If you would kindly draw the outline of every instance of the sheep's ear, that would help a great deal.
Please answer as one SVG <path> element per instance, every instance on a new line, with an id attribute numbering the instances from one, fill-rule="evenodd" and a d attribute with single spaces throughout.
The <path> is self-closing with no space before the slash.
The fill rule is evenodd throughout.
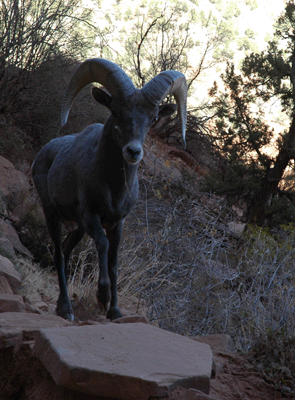
<path id="1" fill-rule="evenodd" d="M 177 105 L 172 103 L 166 103 L 168 104 L 160 105 L 159 108 L 159 118 L 160 118 L 172 115 L 177 109 Z"/>
<path id="2" fill-rule="evenodd" d="M 92 95 L 95 100 L 100 104 L 110 109 L 110 107 L 112 100 L 112 96 L 105 90 L 100 88 L 94 87 L 92 89 Z"/>

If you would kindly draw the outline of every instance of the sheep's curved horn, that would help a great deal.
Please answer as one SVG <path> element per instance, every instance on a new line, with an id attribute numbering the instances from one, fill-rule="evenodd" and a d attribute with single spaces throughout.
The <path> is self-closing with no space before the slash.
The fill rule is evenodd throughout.
<path id="1" fill-rule="evenodd" d="M 164 71 L 159 74 L 148 82 L 141 90 L 149 102 L 153 104 L 160 104 L 168 94 L 172 94 L 175 98 L 178 106 L 178 114 L 180 119 L 181 127 L 182 140 L 183 148 L 186 149 L 186 138 L 185 140 L 186 133 L 187 111 L 187 86 L 185 77 L 182 73 L 172 70 Z"/>
<path id="2" fill-rule="evenodd" d="M 127 97 L 136 90 L 134 84 L 126 73 L 116 64 L 110 61 L 103 59 L 95 58 L 87 60 L 80 65 L 74 73 L 67 87 L 62 106 L 61 117 L 61 125 L 64 126 L 67 121 L 68 115 L 73 101 L 76 96 L 83 87 L 90 83 L 95 82 L 99 83 L 107 89 L 113 97 L 121 98 L 123 99 Z"/>

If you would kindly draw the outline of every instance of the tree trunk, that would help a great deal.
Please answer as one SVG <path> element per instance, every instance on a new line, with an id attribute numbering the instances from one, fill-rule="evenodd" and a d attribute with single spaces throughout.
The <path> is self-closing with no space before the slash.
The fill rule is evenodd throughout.
<path id="1" fill-rule="evenodd" d="M 260 189 L 257 193 L 256 197 L 256 201 L 254 205 L 250 211 L 249 209 L 249 215 L 248 222 L 254 222 L 261 226 L 264 222 L 266 217 L 266 206 L 269 200 L 275 193 L 282 178 L 286 168 L 291 158 L 294 151 L 295 137 L 295 114 L 293 114 L 292 122 L 290 127 L 289 132 L 284 139 L 283 145 L 276 159 L 275 163 L 273 167 L 267 171 L 265 179 Z"/>

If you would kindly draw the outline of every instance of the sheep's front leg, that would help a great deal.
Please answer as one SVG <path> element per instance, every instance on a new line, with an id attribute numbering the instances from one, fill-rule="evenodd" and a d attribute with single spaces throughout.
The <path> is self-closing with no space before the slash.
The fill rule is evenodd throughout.
<path id="1" fill-rule="evenodd" d="M 118 261 L 118 250 L 122 232 L 123 226 L 124 221 L 120 221 L 120 223 L 110 230 L 107 230 L 107 237 L 109 241 L 108 260 L 108 274 L 110 279 L 111 287 L 111 301 L 110 308 L 107 314 L 107 318 L 113 320 L 122 316 L 122 315 L 118 307 L 117 290 Z"/>
<path id="2" fill-rule="evenodd" d="M 74 320 L 74 314 L 71 303 L 68 296 L 66 275 L 65 272 L 65 265 L 64 256 L 62 250 L 62 226 L 59 217 L 54 209 L 50 207 L 46 207 L 48 208 L 44 208 L 44 212 L 46 219 L 48 230 L 54 244 L 55 248 L 55 253 L 54 258 L 55 264 L 58 274 L 59 285 L 60 291 L 59 297 L 57 303 L 56 314 L 66 319 Z"/>
<path id="3" fill-rule="evenodd" d="M 99 262 L 99 277 L 97 297 L 99 305 L 108 312 L 110 306 L 111 298 L 110 281 L 108 273 L 107 259 L 109 246 L 109 242 L 107 238 L 101 225 L 100 218 L 96 215 L 88 212 L 84 214 L 83 219 L 84 228 L 87 234 L 94 240 L 98 254 Z"/>

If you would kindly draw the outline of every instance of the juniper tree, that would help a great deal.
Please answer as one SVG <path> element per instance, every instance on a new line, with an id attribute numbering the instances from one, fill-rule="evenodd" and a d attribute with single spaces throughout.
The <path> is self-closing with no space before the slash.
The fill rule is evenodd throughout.
<path id="1" fill-rule="evenodd" d="M 222 89 L 216 83 L 209 93 L 213 98 L 216 109 L 215 124 L 211 138 L 212 142 L 218 149 L 224 160 L 223 167 L 218 171 L 213 173 L 207 182 L 207 186 L 219 194 L 225 195 L 233 202 L 242 199 L 247 208 L 245 219 L 249 222 L 255 222 L 262 226 L 266 221 L 274 223 L 285 221 L 295 221 L 295 195 L 294 184 L 289 178 L 294 176 L 295 142 L 295 115 L 294 111 L 295 87 L 295 6 L 293 2 L 288 2 L 285 11 L 279 18 L 276 24 L 274 38 L 269 44 L 266 51 L 251 54 L 244 59 L 240 73 L 236 72 L 233 64 L 228 64 L 226 71 L 222 77 Z M 270 116 L 266 111 L 275 103 L 277 107 L 275 111 L 279 130 L 275 132 L 269 120 Z"/>

